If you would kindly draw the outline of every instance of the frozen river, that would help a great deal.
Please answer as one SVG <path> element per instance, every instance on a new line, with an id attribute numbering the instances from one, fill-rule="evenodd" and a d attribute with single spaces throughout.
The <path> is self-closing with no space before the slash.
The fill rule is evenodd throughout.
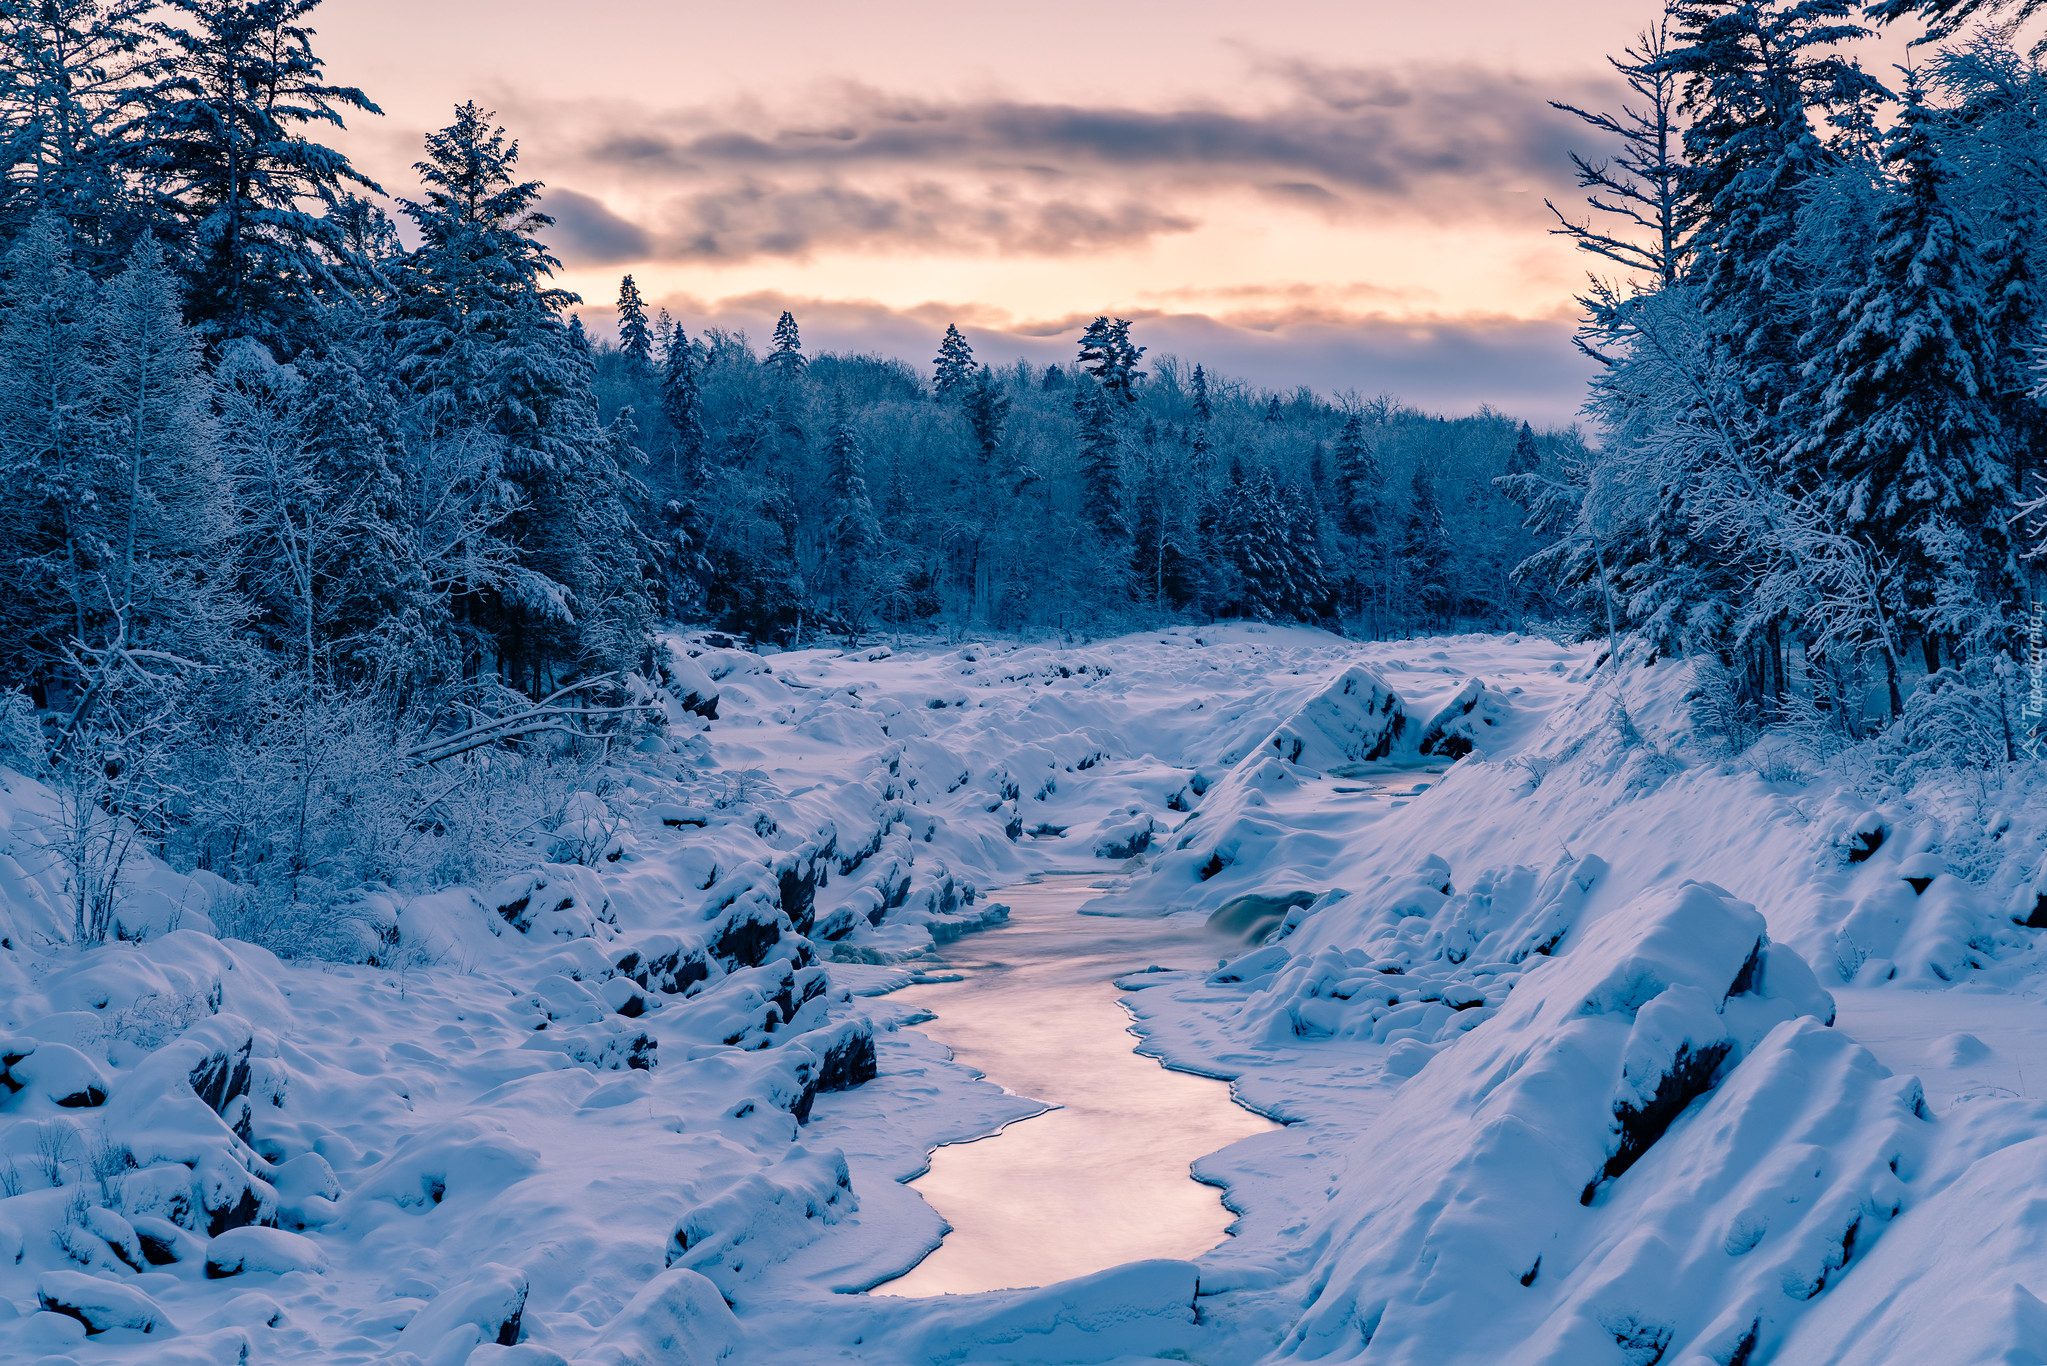
<path id="1" fill-rule="evenodd" d="M 962 979 L 907 987 L 901 995 L 937 1016 L 920 1027 L 998 1085 L 1057 1108 L 1010 1125 L 992 1138 L 940 1147 L 916 1187 L 953 1228 L 940 1247 L 904 1277 L 878 1288 L 878 1294 L 925 1295 L 1044 1285 L 1137 1259 L 1194 1257 L 1220 1243 L 1231 1220 L 1217 1189 L 1194 1182 L 1188 1168 L 1195 1159 L 1274 1125 L 1232 1102 L 1225 1082 L 1172 1071 L 1139 1054 L 1112 978 L 1150 966 L 1207 967 L 1244 944 L 1209 931 L 1198 914 L 1148 920 L 1081 916 L 1076 908 L 1101 894 L 1086 877 L 1061 876 L 1001 890 L 994 897 L 1012 907 L 1008 925 L 954 943 L 940 971 L 959 972 Z"/>

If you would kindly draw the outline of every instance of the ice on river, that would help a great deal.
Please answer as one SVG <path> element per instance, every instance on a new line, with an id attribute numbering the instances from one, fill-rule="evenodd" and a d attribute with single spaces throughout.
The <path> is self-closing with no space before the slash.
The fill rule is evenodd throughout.
<path id="1" fill-rule="evenodd" d="M 905 988 L 900 998 L 936 1014 L 922 1029 L 996 1084 L 1057 1108 L 1008 1125 L 993 1137 L 940 1147 L 915 1187 L 953 1228 L 942 1245 L 907 1275 L 880 1288 L 887 1294 L 923 1295 L 1045 1285 L 1143 1258 L 1194 1258 L 1222 1240 L 1232 1219 L 1215 1187 L 1195 1183 L 1188 1170 L 1195 1160 L 1275 1124 L 1233 1103 L 1226 1082 L 1169 1069 L 1138 1053 L 1114 977 L 1151 966 L 1204 970 L 1242 942 L 1208 930 L 1200 913 L 1130 919 L 1082 916 L 1078 908 L 1101 895 L 1088 876 L 1065 876 L 1003 889 L 996 895 L 1011 908 L 1007 924 L 952 945 L 941 961 L 961 978 Z"/>

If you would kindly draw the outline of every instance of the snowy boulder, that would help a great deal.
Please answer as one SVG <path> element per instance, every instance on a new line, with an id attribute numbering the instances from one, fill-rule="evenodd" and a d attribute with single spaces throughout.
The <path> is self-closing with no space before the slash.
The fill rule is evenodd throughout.
<path id="1" fill-rule="evenodd" d="M 707 720 L 717 720 L 720 693 L 710 675 L 698 660 L 677 650 L 670 650 L 665 653 L 662 683 L 667 697 L 681 713 L 692 714 Z M 679 722 L 682 716 L 671 711 L 669 718 L 671 724 Z"/>
<path id="2" fill-rule="evenodd" d="M 1097 858 L 1124 860 L 1137 856 L 1151 847 L 1154 836 L 1166 828 L 1141 808 L 1132 806 L 1111 813 L 1100 821 L 1089 836 L 1093 854 Z"/>
<path id="3" fill-rule="evenodd" d="M 1379 761 L 1393 756 L 1406 745 L 1411 750 L 1410 721 L 1401 698 L 1378 674 L 1360 664 L 1347 669 L 1268 737 L 1260 751 L 1292 765 L 1323 771 L 1347 764 Z"/>
<path id="4" fill-rule="evenodd" d="M 134 1226 L 119 1213 L 104 1207 L 95 1207 L 86 1211 L 83 1222 L 83 1232 L 104 1242 L 123 1264 L 135 1271 L 146 1271 L 150 1264 Z"/>
<path id="5" fill-rule="evenodd" d="M 837 1224 L 859 1209 L 845 1159 L 837 1149 L 811 1150 L 794 1143 L 774 1165 L 711 1193 L 681 1218 L 669 1239 L 667 1263 L 702 1273 L 730 1300 L 735 1286 L 791 1252 L 817 1239 L 823 1226 Z"/>
<path id="6" fill-rule="evenodd" d="M 466 1328 L 472 1330 L 477 1341 L 508 1346 L 518 1342 L 529 1289 L 526 1275 L 514 1267 L 488 1262 L 466 1279 L 442 1292 L 406 1325 L 399 1338 L 401 1348 L 425 1354 L 447 1337 Z"/>
<path id="7" fill-rule="evenodd" d="M 116 1329 L 125 1329 L 148 1334 L 169 1329 L 170 1321 L 163 1309 L 149 1296 L 131 1286 L 76 1271 L 57 1270 L 44 1273 L 36 1281 L 37 1300 L 43 1310 L 70 1317 L 84 1324 L 88 1336 Z"/>
<path id="8" fill-rule="evenodd" d="M 1417 745 L 1418 753 L 1456 760 L 1468 754 L 1500 724 L 1508 711 L 1503 698 L 1487 689 L 1479 679 L 1466 680 L 1449 702 L 1422 728 Z"/>
<path id="9" fill-rule="evenodd" d="M 221 1279 L 242 1274 L 263 1273 L 282 1275 L 292 1272 L 324 1273 L 327 1268 L 326 1260 L 315 1243 L 302 1235 L 274 1228 L 250 1226 L 233 1229 L 213 1237 L 206 1247 L 205 1273 L 209 1279 Z"/>
<path id="10" fill-rule="evenodd" d="M 603 1330 L 591 1347 L 576 1359 L 577 1366 L 714 1366 L 733 1357 L 742 1336 L 737 1321 L 717 1286 L 701 1274 L 686 1267 L 671 1267 L 646 1284 Z"/>
<path id="11" fill-rule="evenodd" d="M 93 1108 L 105 1104 L 110 1085 L 103 1069 L 77 1048 L 65 1043 L 20 1041 L 7 1044 L 0 1052 L 0 1086 L 11 1092 L 27 1092 L 62 1108 Z"/>
<path id="12" fill-rule="evenodd" d="M 616 918 L 601 880 L 590 869 L 571 864 L 548 864 L 499 881 L 483 898 L 505 925 L 522 935 L 543 939 L 608 937 L 616 928 Z"/>

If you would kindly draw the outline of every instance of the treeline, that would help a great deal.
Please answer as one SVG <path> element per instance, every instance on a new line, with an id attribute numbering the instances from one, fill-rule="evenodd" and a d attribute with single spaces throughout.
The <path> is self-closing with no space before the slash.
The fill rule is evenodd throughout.
<path id="1" fill-rule="evenodd" d="M 1868 11 L 1879 21 L 1926 9 L 1943 44 L 1919 51 L 1916 67 L 1879 78 L 1850 56 L 1863 13 L 1845 0 L 1692 0 L 1613 62 L 1638 99 L 1619 116 L 1575 111 L 1615 138 L 1613 159 L 1578 162 L 1598 215 L 1559 224 L 1619 276 L 1593 282 L 1582 343 L 1605 364 L 1593 391 L 1599 450 L 1573 466 L 1511 481 L 1555 540 L 1542 557 L 1588 614 L 1605 614 L 1664 651 L 1704 651 L 1725 661 L 1738 701 L 1768 717 L 1822 716 L 1851 736 L 1903 715 L 1905 744 L 1988 761 L 2013 759 L 2028 743 L 2022 661 L 2039 582 L 2043 409 L 2040 211 L 2047 188 L 2047 77 L 2006 26 L 1957 31 L 1959 19 L 1987 6 L 1891 2 Z"/>
<path id="2" fill-rule="evenodd" d="M 1494 479 L 1550 461 L 1576 441 L 1489 413 L 1457 421 L 1430 417 L 1386 399 L 1328 402 L 1307 389 L 1273 395 L 1167 356 L 1148 369 L 1124 319 L 1097 319 L 1070 366 L 977 365 L 966 337 L 948 327 L 928 377 L 903 361 L 863 355 L 805 355 L 797 320 L 784 314 L 764 355 L 741 336 L 714 329 L 692 338 L 663 314 L 650 318 L 630 276 L 621 285 L 619 344 L 598 349 L 596 391 L 606 419 L 630 426 L 649 461 L 641 477 L 662 507 L 685 597 L 723 626 L 768 639 L 886 629 L 1111 630 L 1183 615 L 1317 621 L 1384 634 L 1473 622 L 1509 625 L 1553 606 L 1540 587 L 1514 580 L 1511 571 L 1536 545 Z"/>

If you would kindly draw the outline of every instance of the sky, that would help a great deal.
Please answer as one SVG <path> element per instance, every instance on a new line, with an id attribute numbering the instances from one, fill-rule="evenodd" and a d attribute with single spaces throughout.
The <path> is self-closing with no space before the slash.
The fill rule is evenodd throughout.
<path id="1" fill-rule="evenodd" d="M 692 331 L 714 324 L 766 340 L 783 308 L 796 315 L 808 350 L 873 350 L 927 365 L 947 322 L 958 324 L 983 361 L 1069 362 L 1079 330 L 1097 313 L 1132 318 L 1136 341 L 1267 388 L 1386 394 L 1450 415 L 1491 407 L 1547 425 L 1572 421 L 1590 368 L 1568 343 L 1587 262 L 1556 235 L 1544 199 L 1578 212 L 1568 152 L 1600 150 L 1587 129 L 1546 102 L 1613 106 L 1621 88 L 1605 65 L 1658 10 L 1636 0 L 1440 0 L 1434 4 L 1320 0 L 970 6 L 871 0 L 712 7 L 640 0 L 329 0 L 312 17 L 331 80 L 363 87 L 385 116 L 354 118 L 342 145 L 392 195 L 414 194 L 421 136 L 474 98 L 520 141 L 523 174 L 542 181 L 563 285 L 583 295 L 592 333 L 606 333 L 623 273 Z"/>

